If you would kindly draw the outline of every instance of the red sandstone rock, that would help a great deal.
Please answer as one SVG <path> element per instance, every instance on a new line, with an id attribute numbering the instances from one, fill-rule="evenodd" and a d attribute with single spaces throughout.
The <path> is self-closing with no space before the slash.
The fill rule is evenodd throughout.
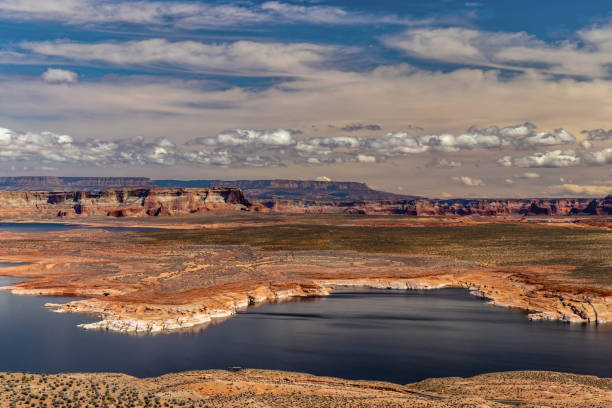
<path id="1" fill-rule="evenodd" d="M 99 192 L 80 191 L 72 192 L 58 192 L 0 191 L 0 216 L 4 217 L 19 216 L 36 216 L 40 217 L 59 216 L 112 216 L 117 217 L 142 216 L 179 215 L 204 212 L 211 210 L 223 209 L 246 210 L 251 205 L 239 189 L 231 188 L 202 188 L 196 189 L 174 188 L 125 188 L 127 189 L 107 190 Z"/>

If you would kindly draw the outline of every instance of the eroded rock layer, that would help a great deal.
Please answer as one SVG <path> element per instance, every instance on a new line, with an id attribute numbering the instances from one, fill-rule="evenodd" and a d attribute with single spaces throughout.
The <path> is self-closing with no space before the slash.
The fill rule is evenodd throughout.
<path id="1" fill-rule="evenodd" d="M 251 205 L 238 188 L 124 188 L 97 192 L 87 191 L 59 192 L 37 191 L 0 191 L 0 217 L 31 216 L 37 217 L 108 216 L 118 217 L 133 216 L 183 215 L 219 209 L 227 209 L 242 210 L 247 209 Z"/>
<path id="2" fill-rule="evenodd" d="M 380 215 L 391 215 L 395 214 L 419 216 L 546 216 L 599 215 L 612 215 L 612 195 L 602 199 L 575 198 L 533 199 L 450 199 L 446 200 L 428 199 L 353 201 L 319 201 L 297 200 L 264 200 L 260 202 L 263 211 L 295 213 L 338 213 Z"/>

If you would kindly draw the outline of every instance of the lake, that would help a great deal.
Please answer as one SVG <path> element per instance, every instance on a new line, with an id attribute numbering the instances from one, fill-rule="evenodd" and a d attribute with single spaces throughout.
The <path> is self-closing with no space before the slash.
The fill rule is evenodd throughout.
<path id="1" fill-rule="evenodd" d="M 488 305 L 461 288 L 424 291 L 353 290 L 336 292 L 330 296 L 303 301 L 260 305 L 240 313 L 233 318 L 199 331 L 154 335 L 134 335 L 79 329 L 76 324 L 97 320 L 89 316 L 53 313 L 41 306 L 46 302 L 63 302 L 71 299 L 14 295 L 0 290 L 0 371 L 23 371 L 43 373 L 68 372 L 121 372 L 142 377 L 186 370 L 221 368 L 235 366 L 296 371 L 355 379 L 373 379 L 407 383 L 430 377 L 451 376 L 467 376 L 494 371 L 530 369 L 564 371 L 612 377 L 612 325 L 586 325 L 551 322 L 530 322 L 522 312 Z M 18 279 L 0 277 L 0 285 L 6 285 Z"/>
<path id="2" fill-rule="evenodd" d="M 92 226 L 75 224 L 57 223 L 27 222 L 0 222 L 0 232 L 4 231 L 18 233 L 64 231 L 74 229 L 100 229 L 120 231 L 124 230 L 133 231 L 158 230 L 160 228 L 140 227 L 125 227 L 103 226 Z"/>

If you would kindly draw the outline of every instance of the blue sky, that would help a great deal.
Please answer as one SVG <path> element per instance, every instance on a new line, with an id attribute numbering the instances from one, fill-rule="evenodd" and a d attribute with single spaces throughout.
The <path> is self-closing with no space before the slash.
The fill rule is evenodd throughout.
<path id="1" fill-rule="evenodd" d="M 366 181 L 383 189 L 438 196 L 601 195 L 611 189 L 612 144 L 610 91 L 612 87 L 612 7 L 605 1 L 436 1 L 252 1 L 30 0 L 0 0 L 0 85 L 4 91 L 0 99 L 0 169 L 8 175 L 27 174 L 149 175 L 153 177 L 200 178 L 325 178 Z"/>

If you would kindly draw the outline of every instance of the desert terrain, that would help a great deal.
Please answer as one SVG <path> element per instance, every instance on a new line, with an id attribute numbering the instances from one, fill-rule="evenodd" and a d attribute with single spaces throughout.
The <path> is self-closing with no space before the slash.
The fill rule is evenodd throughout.
<path id="1" fill-rule="evenodd" d="M 168 217 L 126 217 L 90 216 L 61 220 L 75 229 L 28 233 L 0 232 L 0 261 L 25 263 L 0 269 L 1 274 L 25 279 L 4 289 L 19 295 L 59 295 L 80 298 L 66 304 L 46 303 L 50 311 L 91 314 L 99 320 L 80 326 L 84 329 L 163 335 L 174 331 L 205 330 L 207 326 L 232 317 L 237 311 L 259 303 L 284 301 L 295 297 L 324 296 L 343 286 L 360 286 L 400 290 L 463 287 L 495 306 L 523 309 L 526 319 L 562 320 L 574 324 L 612 324 L 612 220 L 605 216 L 573 217 L 486 217 L 472 216 L 440 217 L 372 216 L 341 214 L 297 214 L 239 211 L 221 205 L 203 213 Z M 612 384 L 610 379 L 553 372 L 512 372 L 487 374 L 469 378 L 437 378 L 406 385 L 369 381 L 358 381 L 276 371 L 242 369 L 176 373 L 154 378 L 136 378 L 121 374 L 60 374 L 0 373 L 0 406 L 149 406 L 256 407 L 275 406 L 453 407 L 457 406 L 500 407 L 507 406 L 612 407 Z M 57 222 L 57 218 L 16 217 L 5 222 Z M 140 228 L 125 231 L 114 227 Z"/>
<path id="2" fill-rule="evenodd" d="M 287 372 L 246 369 L 235 372 L 223 370 L 194 371 L 141 379 L 121 374 L 67 374 L 45 375 L 17 373 L 0 373 L 0 405 L 10 407 L 98 406 L 103 407 L 310 407 L 414 407 L 432 408 L 453 407 L 499 407 L 518 406 L 541 407 L 612 407 L 612 379 L 560 373 L 527 371 L 486 374 L 468 378 L 438 378 L 405 385 L 371 381 L 356 381 Z"/>
<path id="3" fill-rule="evenodd" d="M 522 309 L 529 318 L 579 322 L 604 323 L 612 321 L 612 277 L 609 272 L 612 261 L 612 232 L 607 219 L 582 223 L 528 223 L 499 219 L 374 217 L 352 216 L 271 216 L 234 213 L 204 217 L 166 218 L 164 223 L 133 218 L 128 225 L 155 226 L 161 229 L 148 231 L 127 231 L 88 229 L 33 233 L 0 232 L 0 261 L 28 263 L 1 269 L 3 275 L 30 279 L 6 288 L 16 294 L 73 296 L 83 298 L 66 304 L 47 304 L 56 311 L 93 314 L 101 320 L 82 326 L 87 329 L 103 329 L 125 332 L 163 332 L 205 325 L 216 320 L 231 317 L 236 311 L 257 303 L 279 301 L 293 297 L 327 295 L 338 286 L 363 286 L 394 289 L 432 289 L 446 287 L 463 287 L 497 305 Z M 105 225 L 105 219 L 90 219 L 88 223 Z"/>

